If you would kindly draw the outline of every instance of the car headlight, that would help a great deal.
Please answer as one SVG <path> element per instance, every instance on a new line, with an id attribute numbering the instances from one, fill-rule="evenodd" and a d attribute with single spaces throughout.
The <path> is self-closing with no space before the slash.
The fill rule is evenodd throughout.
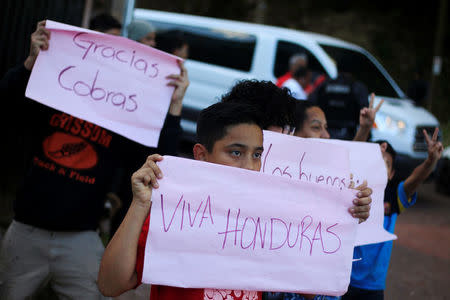
<path id="1" fill-rule="evenodd" d="M 383 130 L 388 131 L 395 133 L 402 133 L 406 130 L 407 126 L 406 122 L 400 119 L 395 118 L 389 115 L 379 112 L 376 115 L 374 127 L 379 130 Z"/>

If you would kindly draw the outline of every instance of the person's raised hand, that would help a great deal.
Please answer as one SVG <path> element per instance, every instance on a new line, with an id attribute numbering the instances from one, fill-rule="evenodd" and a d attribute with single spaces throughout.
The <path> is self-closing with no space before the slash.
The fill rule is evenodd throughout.
<path id="1" fill-rule="evenodd" d="M 375 120 L 376 113 L 377 113 L 384 101 L 382 98 L 375 108 L 374 107 L 375 94 L 371 92 L 370 98 L 369 107 L 364 107 L 364 108 L 360 110 L 360 116 L 359 118 L 360 126 L 368 128 L 372 127 Z"/>
<path id="2" fill-rule="evenodd" d="M 177 60 L 180 70 L 180 74 L 173 74 L 166 77 L 166 78 L 171 80 L 166 85 L 175 87 L 171 99 L 171 103 L 169 109 L 169 113 L 174 116 L 180 116 L 182 109 L 182 102 L 187 89 L 190 83 L 189 81 L 188 72 L 184 65 L 183 61 Z"/>
<path id="3" fill-rule="evenodd" d="M 35 62 L 38 55 L 41 50 L 48 50 L 50 37 L 51 36 L 50 31 L 45 28 L 45 20 L 37 23 L 36 30 L 32 33 L 30 43 L 30 48 L 29 55 L 26 60 L 24 64 L 25 68 L 29 70 L 33 68 Z"/>
<path id="4" fill-rule="evenodd" d="M 440 159 L 444 149 L 442 143 L 437 140 L 439 131 L 438 127 L 437 129 L 436 127 L 431 140 L 426 131 L 427 130 L 423 130 L 424 137 L 428 147 L 428 158 L 427 158 L 431 164 L 436 164 L 439 159 Z"/>
<path id="5" fill-rule="evenodd" d="M 143 166 L 132 175 L 131 180 L 133 196 L 133 200 L 134 202 L 147 208 L 151 206 L 151 201 L 152 189 L 155 188 L 155 189 L 159 187 L 158 180 L 162 178 L 162 173 L 156 162 L 162 161 L 163 157 L 158 154 L 154 154 L 149 156 Z"/>

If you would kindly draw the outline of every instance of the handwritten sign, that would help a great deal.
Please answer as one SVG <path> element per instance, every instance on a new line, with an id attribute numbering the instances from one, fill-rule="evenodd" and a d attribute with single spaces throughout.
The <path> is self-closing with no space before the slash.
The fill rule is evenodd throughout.
<path id="1" fill-rule="evenodd" d="M 148 146 L 156 147 L 170 102 L 173 87 L 168 87 L 166 76 L 180 73 L 176 61 L 176 57 L 124 38 L 100 33 L 47 20 L 46 27 L 51 33 L 49 50 L 40 52 L 33 69 L 26 91 L 26 96 L 43 104 L 96 124 Z"/>
<path id="2" fill-rule="evenodd" d="M 348 214 L 347 210 L 351 205 L 352 192 L 346 189 L 336 194 L 334 187 L 273 176 L 247 170 L 185 159 L 166 156 L 159 165 L 164 174 L 159 188 L 153 191 L 149 234 L 147 239 L 143 278 L 144 283 L 194 288 L 210 288 L 260 291 L 264 290 L 315 293 L 331 295 L 343 295 L 349 283 L 354 240 L 357 221 Z"/>
<path id="3" fill-rule="evenodd" d="M 396 235 L 392 234 L 384 229 L 384 193 L 387 182 L 387 170 L 380 150 L 380 146 L 376 143 L 359 142 L 335 140 L 316 140 L 323 142 L 347 148 L 350 154 L 350 165 L 351 173 L 353 178 L 349 179 L 354 181 L 356 186 L 367 180 L 373 192 L 371 196 L 372 200 L 370 216 L 366 221 L 358 226 L 355 246 L 377 243 L 397 239 Z"/>
<path id="4" fill-rule="evenodd" d="M 378 144 L 322 139 L 307 139 L 285 135 L 264 130 L 264 147 L 262 172 L 274 175 L 282 176 L 302 181 L 328 185 L 334 187 L 339 191 L 348 187 L 352 180 L 357 186 L 367 179 L 369 187 L 373 189 L 370 217 L 363 223 L 358 225 L 355 246 L 377 243 L 395 239 L 397 237 L 385 230 L 383 226 L 384 204 L 383 206 L 384 191 L 387 181 L 387 174 Z M 349 160 L 349 169 L 344 169 L 339 167 L 340 162 Z M 279 171 L 287 170 L 285 173 Z"/>
<path id="5" fill-rule="evenodd" d="M 347 179 L 350 173 L 350 167 L 349 152 L 346 147 L 338 146 L 333 146 L 310 139 L 305 139 L 269 131 L 264 131 L 264 149 L 261 172 L 269 174 L 308 182 L 329 185 L 340 190 L 348 188 Z"/>

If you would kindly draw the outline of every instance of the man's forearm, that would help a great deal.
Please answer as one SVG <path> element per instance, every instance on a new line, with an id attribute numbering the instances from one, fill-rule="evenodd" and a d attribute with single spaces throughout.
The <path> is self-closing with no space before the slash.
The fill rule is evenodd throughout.
<path id="1" fill-rule="evenodd" d="M 365 142 L 368 140 L 371 128 L 369 127 L 364 126 L 360 126 L 353 140 L 354 141 L 358 141 Z"/>

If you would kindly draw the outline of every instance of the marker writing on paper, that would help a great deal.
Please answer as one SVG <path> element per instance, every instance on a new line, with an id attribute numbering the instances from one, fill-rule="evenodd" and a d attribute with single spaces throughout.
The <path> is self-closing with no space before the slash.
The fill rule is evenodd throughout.
<path id="1" fill-rule="evenodd" d="M 97 57 L 119 63 L 120 65 L 125 65 L 145 75 L 150 78 L 155 78 L 159 75 L 158 63 L 149 62 L 145 59 L 141 58 L 136 55 L 136 50 L 131 51 L 122 49 L 117 49 L 108 45 L 97 43 L 92 36 L 85 32 L 76 33 L 72 39 L 75 46 L 83 50 L 81 58 L 84 60 L 89 56 L 97 55 Z"/>
<path id="2" fill-rule="evenodd" d="M 73 78 L 77 67 L 72 65 L 66 67 L 60 71 L 57 78 L 59 86 L 65 90 L 72 92 L 81 97 L 89 97 L 91 100 L 101 102 L 112 105 L 121 109 L 127 112 L 135 112 L 138 108 L 137 95 L 133 93 L 127 95 L 124 93 L 119 91 L 109 90 L 99 86 L 98 81 L 100 72 L 98 69 L 92 79 L 87 81 L 81 80 L 71 80 L 65 77 Z"/>
<path id="3" fill-rule="evenodd" d="M 220 239 L 222 249 L 233 247 L 239 247 L 244 250 L 249 249 L 264 249 L 269 251 L 273 251 L 285 248 L 296 249 L 311 255 L 317 252 L 327 254 L 332 254 L 337 252 L 341 247 L 341 239 L 339 235 L 336 231 L 340 223 L 335 223 L 331 225 L 323 225 L 323 221 L 317 221 L 310 215 L 299 217 L 297 222 L 290 222 L 281 218 L 273 217 L 266 218 L 247 216 L 242 216 L 240 208 L 235 211 L 228 209 L 226 216 L 226 223 L 225 228 L 217 233 Z M 162 193 L 160 197 L 162 224 L 164 233 L 169 233 L 173 231 L 182 232 L 184 228 L 191 230 L 197 230 L 206 226 L 214 226 L 213 207 L 212 201 L 209 195 L 199 203 L 195 205 L 188 201 L 181 195 L 173 211 L 167 212 L 165 205 L 165 197 Z"/>
<path id="4" fill-rule="evenodd" d="M 183 194 L 179 200 L 176 207 L 170 217 L 170 213 L 167 217 L 164 211 L 164 196 L 165 195 L 161 194 L 161 209 L 163 226 L 165 232 L 168 232 L 171 228 L 176 214 L 180 207 L 181 214 L 180 231 L 182 231 L 185 223 L 188 222 L 187 225 L 191 227 L 191 228 L 198 224 L 198 228 L 202 228 L 202 225 L 206 225 L 208 219 L 213 226 L 214 222 L 212 214 L 211 202 L 211 198 L 209 195 L 205 201 L 201 201 L 197 208 L 193 206 L 191 211 L 191 203 L 185 200 Z M 199 213 L 202 211 L 201 218 Z"/>
<path id="5" fill-rule="evenodd" d="M 243 249 L 257 249 L 277 250 L 283 248 L 289 248 L 307 251 L 311 255 L 317 252 L 328 254 L 336 253 L 341 247 L 341 240 L 339 236 L 335 231 L 339 224 L 337 223 L 327 227 L 323 226 L 321 221 L 314 221 L 313 217 L 308 214 L 295 223 L 278 218 L 273 217 L 268 220 L 264 221 L 259 217 L 243 217 L 239 208 L 237 211 L 233 220 L 230 208 L 227 213 L 227 220 L 225 230 L 217 233 L 222 237 L 222 249 L 233 247 L 239 247 Z M 282 238 L 276 241 L 276 237 Z"/>
<path id="6" fill-rule="evenodd" d="M 298 173 L 296 174 L 291 170 L 289 165 L 277 166 L 269 169 L 268 165 L 268 161 L 270 161 L 270 156 L 273 145 L 274 144 L 270 144 L 264 156 L 262 169 L 263 173 L 268 173 L 274 175 L 278 175 L 283 177 L 296 178 L 300 180 L 324 184 L 339 188 L 341 190 L 346 187 L 346 178 L 324 174 L 313 175 L 313 174 L 304 168 L 304 163 L 307 158 L 307 152 L 303 152 L 299 154 L 298 169 Z"/>

